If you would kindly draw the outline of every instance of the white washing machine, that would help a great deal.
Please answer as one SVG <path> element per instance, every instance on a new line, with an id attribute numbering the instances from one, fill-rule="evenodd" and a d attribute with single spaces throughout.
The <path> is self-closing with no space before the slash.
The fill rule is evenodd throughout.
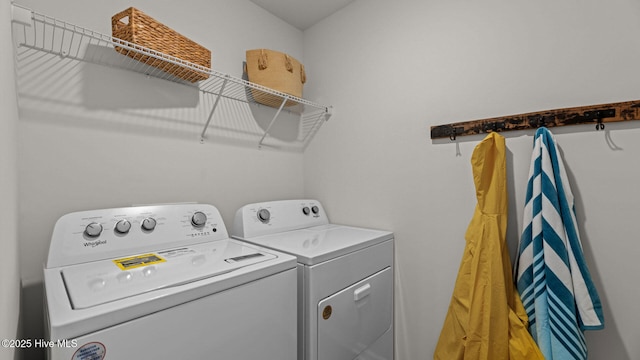
<path id="1" fill-rule="evenodd" d="M 297 356 L 296 311 L 296 259 L 292 256 L 228 238 L 228 233 L 219 212 L 214 206 L 199 204 L 175 204 L 168 205 L 133 207 L 77 212 L 63 216 L 56 222 L 44 271 L 45 303 L 47 341 L 37 346 L 46 346 L 49 359 L 79 360 L 122 359 L 210 359 L 233 360 L 277 359 L 295 360 Z"/>
<path id="2" fill-rule="evenodd" d="M 286 200 L 246 205 L 237 211 L 232 230 L 232 237 L 296 256 L 298 260 L 298 304 L 299 360 L 393 360 L 393 350 L 394 237 L 392 232 L 330 224 L 321 204 L 314 200 Z"/>

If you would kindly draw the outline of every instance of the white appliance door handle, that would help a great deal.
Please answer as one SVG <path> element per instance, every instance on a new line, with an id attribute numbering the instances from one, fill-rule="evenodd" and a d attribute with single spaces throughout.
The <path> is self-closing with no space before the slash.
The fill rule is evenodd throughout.
<path id="1" fill-rule="evenodd" d="M 371 291 L 371 285 L 368 283 L 358 288 L 354 291 L 354 301 L 358 301 L 370 295 Z"/>

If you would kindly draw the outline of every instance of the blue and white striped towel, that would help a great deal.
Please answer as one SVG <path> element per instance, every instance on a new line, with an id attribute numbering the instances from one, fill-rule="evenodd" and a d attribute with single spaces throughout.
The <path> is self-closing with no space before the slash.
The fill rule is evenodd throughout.
<path id="1" fill-rule="evenodd" d="M 559 151 L 549 130 L 543 127 L 536 131 L 526 196 L 526 203 L 524 211 L 523 231 L 515 266 L 517 287 L 529 318 L 529 330 L 536 341 L 546 360 L 587 359 L 587 351 L 583 331 L 604 328 L 604 322 L 600 300 L 587 268 L 578 232 L 574 206 L 574 200 Z"/>

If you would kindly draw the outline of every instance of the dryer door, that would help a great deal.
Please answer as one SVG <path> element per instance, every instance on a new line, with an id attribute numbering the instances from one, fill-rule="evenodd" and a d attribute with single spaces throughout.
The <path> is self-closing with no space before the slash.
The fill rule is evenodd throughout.
<path id="1" fill-rule="evenodd" d="M 379 272 L 347 288 L 320 301 L 317 308 L 318 340 L 318 360 L 352 360 L 371 345 L 391 327 L 393 316 L 393 273 L 391 268 L 387 267 Z"/>

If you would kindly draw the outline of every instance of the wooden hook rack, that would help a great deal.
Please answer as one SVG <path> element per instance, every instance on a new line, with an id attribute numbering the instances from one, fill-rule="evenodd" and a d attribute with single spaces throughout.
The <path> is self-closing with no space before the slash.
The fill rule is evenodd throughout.
<path id="1" fill-rule="evenodd" d="M 541 127 L 555 127 L 591 123 L 595 123 L 597 131 L 605 128 L 603 123 L 636 120 L 640 120 L 640 100 L 567 108 L 542 111 L 462 122 L 433 126 L 431 128 L 431 138 L 449 138 L 454 141 L 458 136 L 470 135 L 500 131 L 535 129 Z"/>

